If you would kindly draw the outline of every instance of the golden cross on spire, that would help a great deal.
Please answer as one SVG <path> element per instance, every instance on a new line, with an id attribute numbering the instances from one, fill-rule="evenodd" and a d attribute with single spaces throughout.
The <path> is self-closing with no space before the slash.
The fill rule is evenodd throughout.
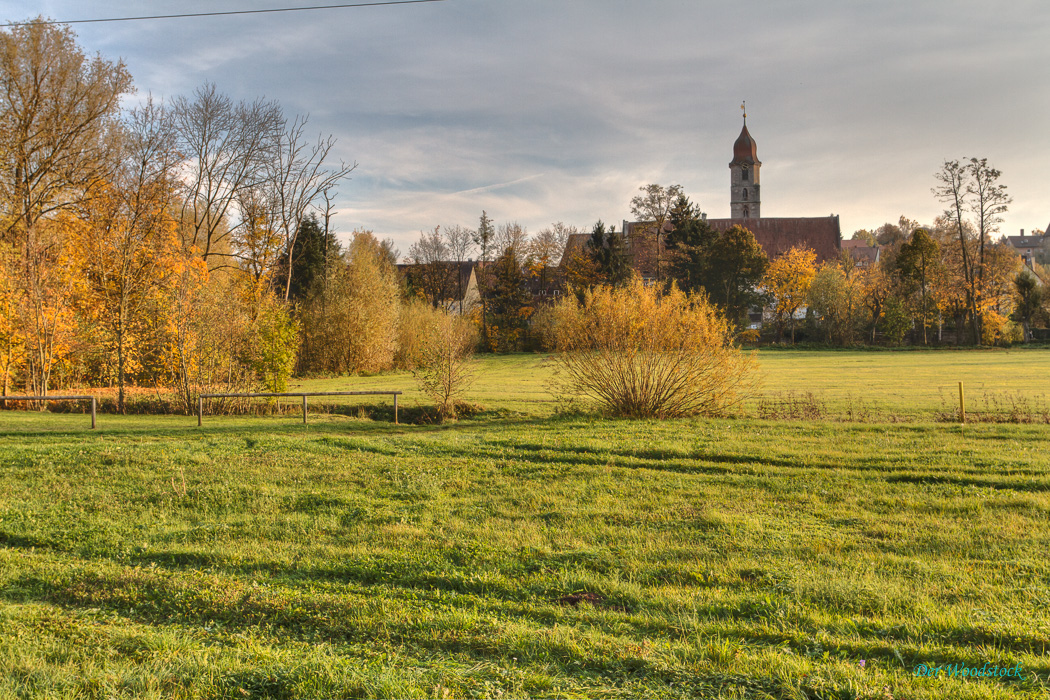
<path id="1" fill-rule="evenodd" d="M 743 112 L 744 123 L 746 124 L 746 101 L 742 101 L 741 108 Z"/>

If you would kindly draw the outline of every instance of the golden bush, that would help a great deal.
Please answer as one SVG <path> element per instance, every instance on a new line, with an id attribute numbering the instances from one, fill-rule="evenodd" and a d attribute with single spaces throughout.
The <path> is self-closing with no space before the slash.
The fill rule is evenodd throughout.
<path id="1" fill-rule="evenodd" d="M 700 294 L 686 294 L 674 287 L 664 293 L 636 278 L 622 288 L 598 287 L 585 292 L 581 302 L 571 293 L 555 307 L 555 392 L 594 403 L 615 415 L 630 417 L 668 417 L 723 414 L 749 394 L 755 380 L 755 360 L 734 345 L 732 325 Z"/>

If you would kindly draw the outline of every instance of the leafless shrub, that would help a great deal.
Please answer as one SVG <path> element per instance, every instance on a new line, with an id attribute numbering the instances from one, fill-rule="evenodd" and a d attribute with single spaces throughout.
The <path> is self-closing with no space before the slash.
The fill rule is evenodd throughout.
<path id="1" fill-rule="evenodd" d="M 721 414 L 739 403 L 752 389 L 755 366 L 753 358 L 742 353 L 732 342 L 732 327 L 702 295 L 688 295 L 673 287 L 664 294 L 637 278 L 622 288 L 601 287 L 585 292 L 580 302 L 570 293 L 555 308 L 554 336 L 556 349 L 553 388 L 555 395 L 578 397 L 594 403 L 615 415 L 631 417 L 666 417 Z"/>
<path id="2" fill-rule="evenodd" d="M 801 393 L 791 392 L 774 394 L 764 397 L 758 403 L 758 417 L 763 419 L 780 420 L 823 420 L 828 418 L 828 411 L 826 402 L 811 391 Z"/>
<path id="3" fill-rule="evenodd" d="M 1050 402 L 1045 395 L 1028 396 L 1019 391 L 1013 393 L 1007 392 L 986 391 L 966 408 L 966 422 L 989 423 L 1037 424 L 1050 424 Z M 941 391 L 941 409 L 936 416 L 938 420 L 944 422 L 959 422 L 960 418 L 957 397 L 952 393 L 946 395 Z"/>
<path id="4" fill-rule="evenodd" d="M 463 394 L 473 380 L 472 354 L 477 344 L 477 332 L 473 323 L 467 318 L 427 307 L 427 314 L 417 310 L 411 356 L 406 358 L 422 391 L 436 403 L 439 417 L 443 419 L 455 418 L 460 407 L 469 406 L 462 401 Z"/>

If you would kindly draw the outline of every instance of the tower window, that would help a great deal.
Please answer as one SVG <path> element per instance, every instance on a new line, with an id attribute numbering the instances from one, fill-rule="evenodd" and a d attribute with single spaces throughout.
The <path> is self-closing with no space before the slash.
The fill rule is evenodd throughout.
<path id="1" fill-rule="evenodd" d="M 743 218 L 749 218 L 750 214 L 750 212 L 749 207 L 744 206 L 742 212 Z"/>
<path id="2" fill-rule="evenodd" d="M 742 182 L 747 182 L 749 179 L 749 170 L 745 168 L 741 170 L 741 178 Z"/>
<path id="3" fill-rule="evenodd" d="M 748 190 L 749 189 L 745 188 L 743 190 L 742 197 L 744 201 L 747 201 L 749 197 L 748 194 Z"/>

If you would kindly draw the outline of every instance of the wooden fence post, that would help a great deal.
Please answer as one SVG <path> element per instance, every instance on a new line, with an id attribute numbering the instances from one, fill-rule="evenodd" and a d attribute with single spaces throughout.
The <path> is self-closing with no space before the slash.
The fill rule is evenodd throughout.
<path id="1" fill-rule="evenodd" d="M 960 422 L 964 424 L 966 423 L 965 403 L 964 398 L 964 385 L 962 381 L 957 384 L 959 384 L 959 408 Z"/>
<path id="2" fill-rule="evenodd" d="M 96 399 L 93 395 L 91 398 L 91 429 L 96 429 L 96 412 L 97 410 Z"/>
<path id="3" fill-rule="evenodd" d="M 399 424 L 398 423 L 398 394 L 394 392 L 393 398 L 394 396 L 394 409 L 395 425 Z"/>
<path id="4" fill-rule="evenodd" d="M 198 427 L 202 427 L 203 398 L 203 397 L 199 395 L 198 398 Z"/>
<path id="5" fill-rule="evenodd" d="M 306 425 L 307 423 L 307 394 L 304 393 L 302 396 L 303 424 Z"/>

